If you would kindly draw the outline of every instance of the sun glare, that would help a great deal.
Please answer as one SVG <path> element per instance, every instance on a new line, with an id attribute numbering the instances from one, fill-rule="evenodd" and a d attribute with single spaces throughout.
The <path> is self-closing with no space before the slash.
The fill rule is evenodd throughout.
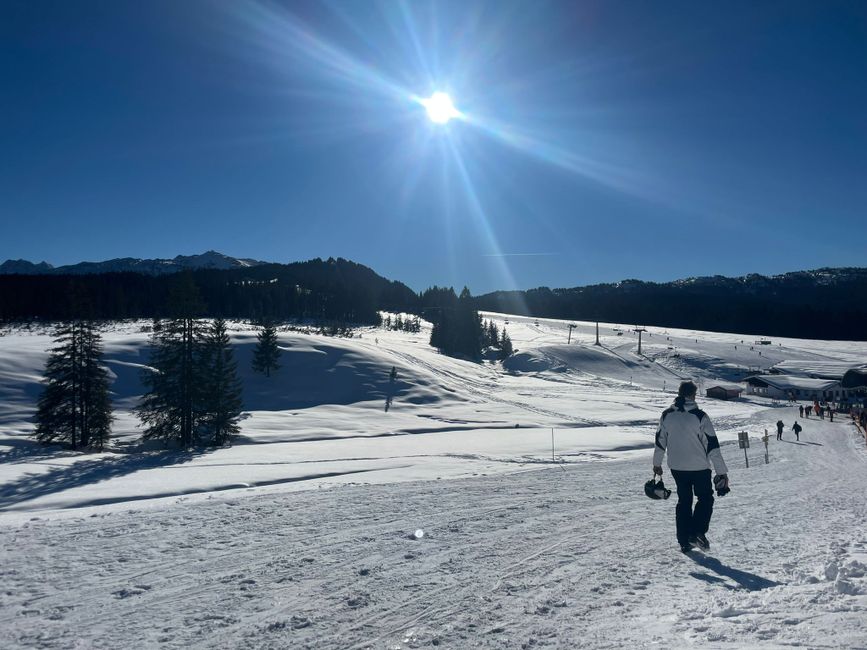
<path id="1" fill-rule="evenodd" d="M 454 106 L 451 99 L 448 94 L 441 92 L 436 92 L 430 97 L 420 102 L 425 108 L 428 116 L 431 121 L 438 124 L 444 124 L 456 117 L 461 115 Z"/>

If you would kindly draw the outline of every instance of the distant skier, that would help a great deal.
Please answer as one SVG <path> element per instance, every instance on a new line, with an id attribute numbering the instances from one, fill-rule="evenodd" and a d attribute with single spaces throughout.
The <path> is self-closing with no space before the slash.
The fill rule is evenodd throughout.
<path id="1" fill-rule="evenodd" d="M 785 426 L 783 421 L 782 420 L 778 420 L 776 424 L 777 430 L 777 440 L 782 440 L 782 435 L 784 427 Z"/>
<path id="2" fill-rule="evenodd" d="M 828 411 L 830 423 L 834 421 L 834 413 L 833 409 L 829 407 Z"/>
<path id="3" fill-rule="evenodd" d="M 697 388 L 693 382 L 685 381 L 680 384 L 677 397 L 673 405 L 662 413 L 656 435 L 653 468 L 654 474 L 663 475 L 661 464 L 664 456 L 668 451 L 668 464 L 677 486 L 678 502 L 676 508 L 676 524 L 677 540 L 683 553 L 691 552 L 696 545 L 705 550 L 710 546 L 706 536 L 712 514 L 714 501 L 710 467 L 711 461 L 716 472 L 714 481 L 719 497 L 728 492 L 727 468 L 721 453 L 713 425 L 708 415 L 697 407 L 695 400 Z M 693 492 L 698 499 L 693 512 Z"/>
<path id="4" fill-rule="evenodd" d="M 807 418 L 809 418 L 811 413 L 812 406 L 811 405 L 807 405 L 804 410 L 805 410 L 805 414 Z"/>
<path id="5" fill-rule="evenodd" d="M 804 417 L 804 407 L 803 405 L 799 405 L 799 417 L 802 418 Z"/>
<path id="6" fill-rule="evenodd" d="M 792 428 L 796 436 L 796 440 L 800 441 L 799 440 L 799 435 L 802 430 L 802 428 L 798 422 L 796 421 L 793 426 Z"/>

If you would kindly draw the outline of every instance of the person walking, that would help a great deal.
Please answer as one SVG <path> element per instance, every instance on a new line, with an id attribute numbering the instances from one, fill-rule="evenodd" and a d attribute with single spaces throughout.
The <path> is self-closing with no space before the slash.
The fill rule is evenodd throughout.
<path id="1" fill-rule="evenodd" d="M 804 407 L 803 405 L 799 405 L 799 417 L 802 418 L 804 417 Z"/>
<path id="2" fill-rule="evenodd" d="M 784 427 L 785 426 L 783 421 L 782 420 L 778 420 L 776 424 L 777 430 L 777 440 L 782 440 L 782 434 Z"/>
<path id="3" fill-rule="evenodd" d="M 796 436 L 796 441 L 799 441 L 799 435 L 802 430 L 802 428 L 798 422 L 796 421 L 793 426 L 792 428 Z"/>
<path id="4" fill-rule="evenodd" d="M 714 501 L 710 467 L 712 463 L 716 476 L 713 482 L 720 497 L 729 492 L 727 469 L 712 422 L 707 414 L 698 408 L 695 401 L 697 387 L 692 381 L 685 381 L 680 384 L 677 397 L 672 406 L 662 412 L 656 434 L 653 461 L 653 473 L 662 476 L 662 461 L 667 452 L 667 462 L 677 487 L 678 502 L 676 508 L 676 536 L 682 552 L 689 553 L 696 545 L 703 550 L 711 547 L 706 536 L 713 511 Z M 693 511 L 693 494 L 698 500 Z"/>
<path id="5" fill-rule="evenodd" d="M 811 413 L 812 406 L 811 405 L 807 405 L 805 408 L 805 414 L 807 418 L 809 418 Z"/>

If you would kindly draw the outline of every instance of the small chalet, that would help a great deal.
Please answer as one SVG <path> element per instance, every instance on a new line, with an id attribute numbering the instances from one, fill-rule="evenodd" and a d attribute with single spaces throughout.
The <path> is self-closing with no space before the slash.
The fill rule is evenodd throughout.
<path id="1" fill-rule="evenodd" d="M 742 387 L 737 385 L 716 383 L 707 387 L 706 392 L 706 396 L 710 398 L 726 400 L 733 399 L 737 399 L 743 391 Z"/>

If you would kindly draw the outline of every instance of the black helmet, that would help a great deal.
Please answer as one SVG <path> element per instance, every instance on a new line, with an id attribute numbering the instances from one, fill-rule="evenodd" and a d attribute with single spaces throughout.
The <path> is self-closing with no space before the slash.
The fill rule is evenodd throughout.
<path id="1" fill-rule="evenodd" d="M 672 491 L 666 488 L 662 479 L 657 479 L 655 475 L 651 480 L 647 481 L 644 485 L 644 493 L 650 498 L 656 500 L 669 498 Z"/>

